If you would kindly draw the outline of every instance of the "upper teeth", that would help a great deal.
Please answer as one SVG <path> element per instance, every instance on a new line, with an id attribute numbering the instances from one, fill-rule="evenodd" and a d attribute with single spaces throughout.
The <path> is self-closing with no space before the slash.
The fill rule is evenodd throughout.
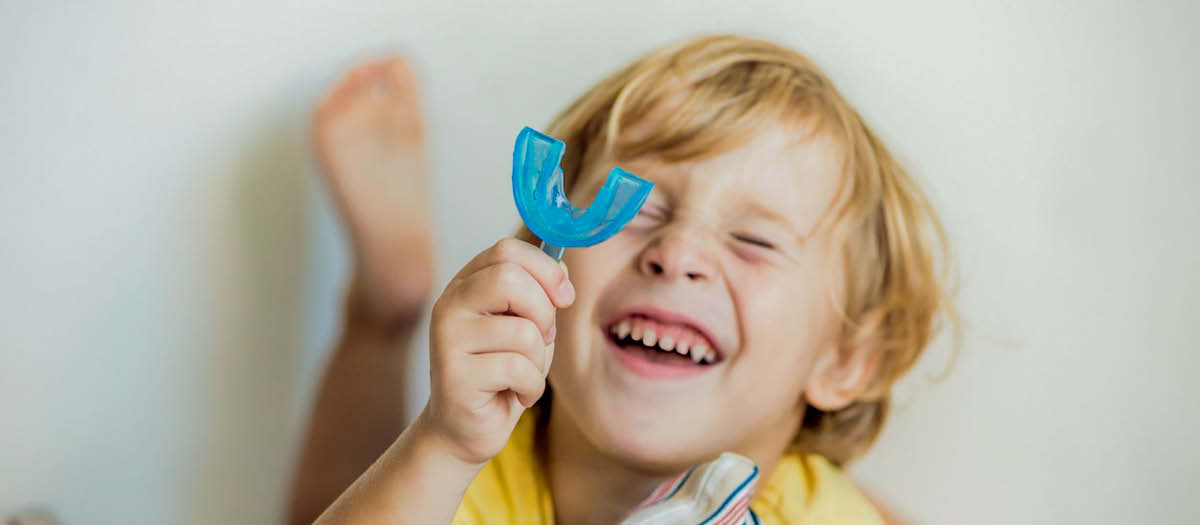
<path id="1" fill-rule="evenodd" d="M 676 341 L 673 337 L 666 335 L 660 337 L 654 328 L 644 327 L 633 323 L 629 320 L 623 320 L 611 328 L 611 332 L 619 339 L 630 337 L 633 341 L 639 341 L 644 347 L 658 348 L 664 351 L 673 351 L 685 356 L 689 355 L 695 363 L 701 362 L 710 363 L 715 360 L 715 354 L 703 343 L 692 344 L 685 340 Z"/>
<path id="2" fill-rule="evenodd" d="M 655 346 L 658 341 L 656 332 L 653 329 L 649 328 L 644 332 L 642 340 L 643 345 L 651 347 Z"/>
<path id="3" fill-rule="evenodd" d="M 629 335 L 631 329 L 629 321 L 623 321 L 618 324 L 614 331 L 618 338 L 622 339 Z"/>

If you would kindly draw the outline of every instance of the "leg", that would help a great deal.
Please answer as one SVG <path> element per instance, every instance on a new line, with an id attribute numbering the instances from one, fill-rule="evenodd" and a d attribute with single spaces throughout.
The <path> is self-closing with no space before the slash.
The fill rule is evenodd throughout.
<path id="1" fill-rule="evenodd" d="M 349 73 L 319 105 L 315 113 L 313 135 L 314 145 L 328 184 L 337 201 L 352 238 L 365 312 L 381 323 L 391 323 L 419 313 L 429 295 L 432 281 L 432 239 L 429 228 L 424 132 L 419 110 L 415 79 L 408 64 L 401 59 L 395 58 L 363 65 Z"/>
<path id="2" fill-rule="evenodd" d="M 314 117 L 314 143 L 326 181 L 337 203 L 354 245 L 355 273 L 346 301 L 344 327 L 321 384 L 293 486 L 288 513 L 288 523 L 310 523 L 376 459 L 403 429 L 405 376 L 409 342 L 430 293 L 432 281 L 432 246 L 427 209 L 423 134 L 413 75 L 404 60 L 391 59 L 362 65 L 348 74 L 318 106 Z"/>

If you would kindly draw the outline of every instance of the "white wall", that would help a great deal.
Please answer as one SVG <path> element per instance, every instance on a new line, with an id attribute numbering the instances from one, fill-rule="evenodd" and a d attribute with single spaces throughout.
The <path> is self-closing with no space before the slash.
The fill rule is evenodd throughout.
<path id="1" fill-rule="evenodd" d="M 961 307 L 972 324 L 961 357 L 946 382 L 927 383 L 947 355 L 941 344 L 902 390 L 896 419 L 855 475 L 908 515 L 929 523 L 1184 523 L 1200 517 L 1200 454 L 1195 447 L 1200 399 L 1200 258 L 1196 138 L 1199 40 L 1192 27 L 1200 14 L 1194 3 L 1004 2 L 976 5 L 947 0 L 929 3 L 707 1 L 682 10 L 669 2 L 525 2 L 507 7 L 490 2 L 232 2 L 24 2 L 0 1 L 0 500 L 0 512 L 42 503 L 70 523 L 268 523 L 279 519 L 285 480 L 322 352 L 333 334 L 336 301 L 346 268 L 345 247 L 306 151 L 306 112 L 319 91 L 352 59 L 387 49 L 405 49 L 421 63 L 428 102 L 443 277 L 516 223 L 507 188 L 508 147 L 521 124 L 540 124 L 598 77 L 655 45 L 703 31 L 738 31 L 771 38 L 805 49 L 826 68 L 931 191 L 947 222 L 962 265 Z"/>

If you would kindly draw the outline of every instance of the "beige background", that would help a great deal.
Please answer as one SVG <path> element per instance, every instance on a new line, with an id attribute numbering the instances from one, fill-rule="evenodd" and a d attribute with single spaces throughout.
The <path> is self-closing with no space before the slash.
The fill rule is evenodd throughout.
<path id="1" fill-rule="evenodd" d="M 1200 421 L 1200 255 L 1196 139 L 1200 10 L 1191 2 L 763 2 L 497 2 L 300 1 L 229 2 L 1 2 L 0 7 L 0 500 L 0 512 L 42 503 L 69 523 L 269 523 L 279 519 L 285 481 L 322 355 L 334 333 L 335 305 L 346 274 L 345 246 L 306 149 L 307 111 L 320 90 L 356 58 L 396 48 L 412 54 L 425 76 L 443 280 L 472 254 L 517 225 L 507 186 L 509 147 L 520 125 L 540 124 L 601 75 L 654 46 L 703 31 L 734 31 L 772 38 L 807 51 L 823 66 L 930 190 L 948 225 L 962 268 L 961 306 L 972 323 L 960 358 L 946 382 L 928 383 L 948 356 L 941 343 L 900 391 L 901 406 L 876 449 L 853 471 L 873 491 L 922 523 L 1194 523 L 1200 515 Z M 422 369 L 413 391 L 423 396 Z"/>

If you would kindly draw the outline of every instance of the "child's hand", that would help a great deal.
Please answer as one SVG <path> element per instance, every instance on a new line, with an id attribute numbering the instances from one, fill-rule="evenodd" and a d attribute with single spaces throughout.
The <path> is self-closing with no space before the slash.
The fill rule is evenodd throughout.
<path id="1" fill-rule="evenodd" d="M 520 415 L 540 398 L 545 388 L 545 379 L 552 360 L 556 309 L 572 304 L 575 293 L 564 267 L 532 245 L 513 238 L 505 238 L 478 255 L 453 278 L 434 306 L 430 332 L 431 396 L 422 418 L 459 459 L 471 464 L 482 464 L 497 454 L 506 443 Z"/>

